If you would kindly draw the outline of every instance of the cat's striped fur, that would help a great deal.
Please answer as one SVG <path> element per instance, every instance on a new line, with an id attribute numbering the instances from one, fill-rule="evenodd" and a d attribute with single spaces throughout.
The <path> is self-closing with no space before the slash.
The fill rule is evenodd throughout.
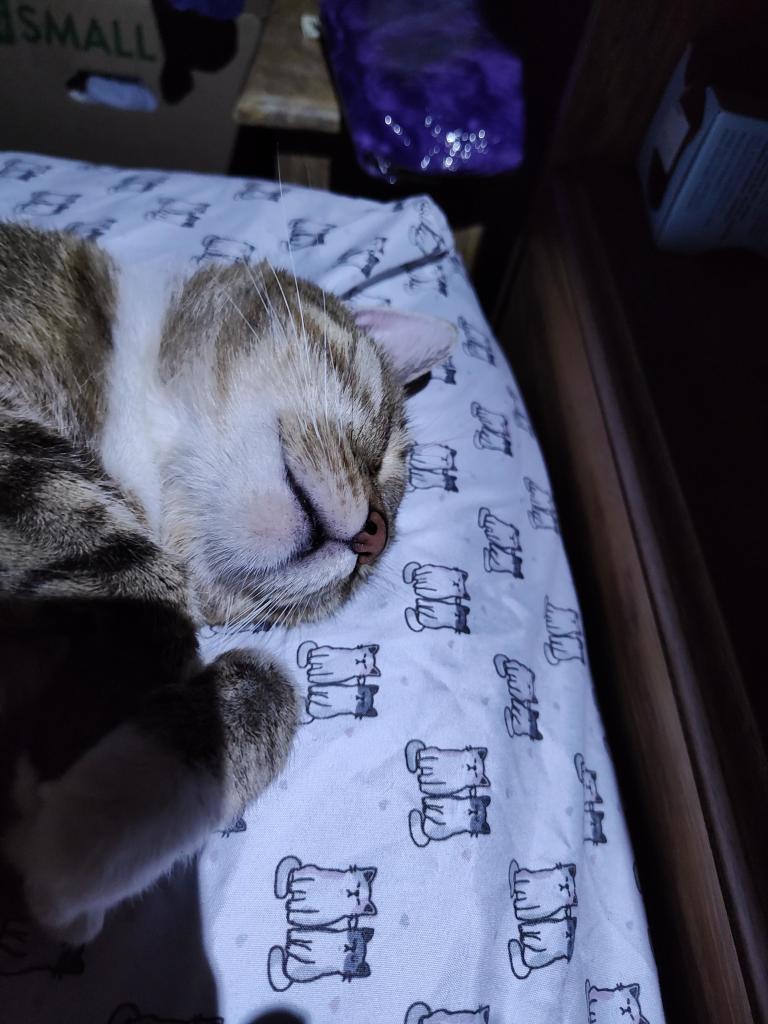
<path id="1" fill-rule="evenodd" d="M 293 622 L 332 612 L 370 572 L 374 556 L 362 558 L 359 540 L 377 516 L 390 535 L 404 488 L 407 436 L 402 386 L 445 356 L 454 331 L 430 319 L 375 312 L 356 319 L 331 295 L 267 266 L 208 267 L 176 285 L 162 266 L 122 269 L 93 245 L 64 234 L 0 224 L 0 771 L 11 787 L 2 793 L 0 852 L 19 875 L 28 907 L 45 928 L 70 940 L 87 940 L 99 931 L 106 910 L 149 885 L 234 816 L 273 779 L 286 758 L 297 721 L 297 696 L 282 670 L 264 655 L 238 650 L 202 664 L 194 630 L 204 620 L 240 625 L 262 621 Z"/>

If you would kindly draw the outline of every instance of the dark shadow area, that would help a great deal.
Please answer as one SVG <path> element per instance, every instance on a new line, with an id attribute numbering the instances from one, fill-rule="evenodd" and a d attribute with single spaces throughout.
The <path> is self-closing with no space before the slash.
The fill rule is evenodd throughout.
<path id="1" fill-rule="evenodd" d="M 9 791 L 19 756 L 23 755 L 42 779 L 56 780 L 113 727 L 142 713 L 147 704 L 165 698 L 169 685 L 187 675 L 194 634 L 188 619 L 169 607 L 119 600 L 0 600 L 0 663 L 3 673 L 2 712 L 0 719 L 0 826 L 5 829 L 14 818 Z M 0 868 L 0 1002 L 4 1024 L 31 1024 L 38 1021 L 81 1024 L 86 1006 L 88 1021 L 118 1024 L 193 1019 L 199 1024 L 217 1019 L 217 989 L 203 944 L 197 866 L 182 864 L 145 894 L 108 914 L 104 931 L 89 945 L 73 949 L 42 935 L 30 920 L 17 879 L 7 866 Z M 216 701 L 203 673 L 192 698 L 196 713 L 204 715 L 215 747 L 220 730 Z"/>

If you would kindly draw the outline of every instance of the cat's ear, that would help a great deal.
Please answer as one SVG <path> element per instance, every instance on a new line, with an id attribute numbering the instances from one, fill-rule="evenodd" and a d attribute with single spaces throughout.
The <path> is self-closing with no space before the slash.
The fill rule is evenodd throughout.
<path id="1" fill-rule="evenodd" d="M 374 929 L 366 927 L 361 929 L 360 932 L 366 944 L 370 942 L 374 935 Z"/>
<path id="2" fill-rule="evenodd" d="M 565 866 L 573 879 L 576 877 L 576 864 L 569 864 Z"/>
<path id="3" fill-rule="evenodd" d="M 362 978 L 370 976 L 370 966 L 367 962 L 363 962 L 357 966 L 354 972 L 354 977 Z"/>
<path id="4" fill-rule="evenodd" d="M 379 307 L 370 309 L 354 309 L 352 314 L 357 324 L 369 333 L 387 354 L 400 383 L 406 385 L 420 378 L 433 367 L 447 358 L 457 339 L 458 333 L 454 325 L 438 317 L 408 312 L 400 312 L 386 308 Z"/>
<path id="5" fill-rule="evenodd" d="M 374 656 L 378 653 L 379 649 L 379 644 L 370 644 L 367 649 L 368 649 L 370 653 Z"/>
<path id="6" fill-rule="evenodd" d="M 376 876 L 377 872 L 377 868 L 373 867 L 369 867 L 361 869 L 364 879 L 369 883 L 373 882 Z"/>
<path id="7" fill-rule="evenodd" d="M 481 834 L 490 834 L 491 830 L 490 825 L 486 822 L 484 822 L 480 830 Z"/>
<path id="8" fill-rule="evenodd" d="M 360 913 L 364 916 L 372 916 L 377 913 L 377 909 L 373 903 L 369 901 L 364 906 Z"/>
<path id="9" fill-rule="evenodd" d="M 635 1000 L 639 1000 L 640 992 L 640 987 L 638 983 L 633 983 L 626 987 L 630 993 Z"/>
<path id="10" fill-rule="evenodd" d="M 484 795 L 479 798 L 485 807 L 489 806 L 491 799 L 489 796 Z"/>
<path id="11" fill-rule="evenodd" d="M 378 685 L 374 684 L 370 684 L 369 683 L 368 688 L 371 694 L 374 695 L 378 692 L 380 688 Z"/>
<path id="12" fill-rule="evenodd" d="M 481 1018 L 484 1022 L 484 1024 L 488 1024 L 490 1011 L 490 1008 L 487 1006 L 480 1009 Z"/>
<path id="13" fill-rule="evenodd" d="M 365 713 L 365 717 L 377 717 L 378 713 L 377 709 L 373 708 L 369 708 Z"/>
<path id="14" fill-rule="evenodd" d="M 378 668 L 379 667 L 374 666 L 368 674 L 369 676 L 374 677 L 378 677 L 382 674 Z"/>
<path id="15" fill-rule="evenodd" d="M 480 779 L 478 783 L 478 785 L 483 786 L 490 786 L 490 780 L 486 777 L 488 776 L 483 775 Z"/>
<path id="16" fill-rule="evenodd" d="M 487 748 L 478 748 L 478 753 L 481 759 L 485 760 L 488 754 L 488 752 Z"/>

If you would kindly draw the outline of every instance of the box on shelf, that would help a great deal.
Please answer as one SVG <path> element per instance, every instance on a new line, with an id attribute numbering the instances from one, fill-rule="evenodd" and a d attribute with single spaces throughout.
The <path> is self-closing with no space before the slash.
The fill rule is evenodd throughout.
<path id="1" fill-rule="evenodd" d="M 706 64 L 698 60 L 694 47 L 689 47 L 678 65 L 649 128 L 637 163 L 654 238 L 661 249 L 692 251 L 730 247 L 746 248 L 768 255 L 768 99 L 744 95 L 707 80 Z"/>
<path id="2" fill-rule="evenodd" d="M 118 4 L 106 4 L 101 0 L 47 0 L 43 3 L 0 0 L 0 87 L 4 108 L 0 121 L 0 148 L 30 151 L 110 164 L 221 172 L 226 169 L 237 131 L 231 112 L 250 66 L 271 0 L 247 0 L 244 12 L 233 22 L 218 22 L 176 10 L 167 0 L 123 0 Z M 104 103 L 139 106 L 143 109 L 117 109 Z"/>

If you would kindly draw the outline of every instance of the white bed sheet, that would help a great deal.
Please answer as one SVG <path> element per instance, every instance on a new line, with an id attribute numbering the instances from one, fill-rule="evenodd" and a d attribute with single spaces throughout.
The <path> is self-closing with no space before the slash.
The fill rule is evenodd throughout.
<path id="1" fill-rule="evenodd" d="M 157 259 L 191 271 L 208 259 L 268 259 L 362 305 L 382 304 L 441 315 L 458 324 L 460 340 L 454 354 L 410 404 L 415 440 L 398 534 L 374 583 L 328 623 L 227 639 L 207 630 L 206 648 L 255 644 L 279 653 L 306 696 L 306 715 L 289 766 L 277 784 L 225 834 L 212 836 L 199 860 L 113 916 L 101 938 L 83 950 L 63 950 L 29 933 L 21 922 L 0 923 L 0 1019 L 13 1024 L 210 1020 L 248 1024 L 270 1007 L 289 1007 L 314 1024 L 470 1024 L 578 1024 L 664 1020 L 657 980 L 616 782 L 594 698 L 579 612 L 544 463 L 515 382 L 475 298 L 441 211 L 426 197 L 384 205 L 259 181 L 117 169 L 10 152 L 0 155 L 0 217 L 90 236 L 125 263 Z"/>

